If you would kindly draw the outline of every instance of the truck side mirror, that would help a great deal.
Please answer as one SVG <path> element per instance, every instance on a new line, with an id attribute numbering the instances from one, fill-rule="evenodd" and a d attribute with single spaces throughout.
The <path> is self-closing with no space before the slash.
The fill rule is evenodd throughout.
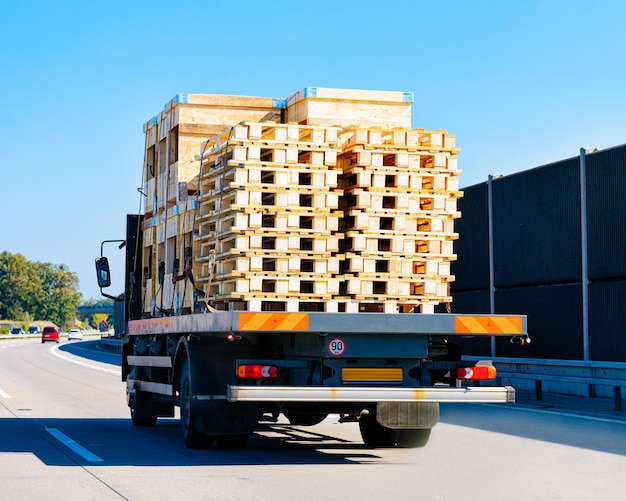
<path id="1" fill-rule="evenodd" d="M 102 256 L 98 258 L 97 257 L 95 262 L 96 266 L 97 280 L 100 288 L 105 288 L 110 286 L 111 284 L 110 270 L 108 260 L 106 257 Z"/>

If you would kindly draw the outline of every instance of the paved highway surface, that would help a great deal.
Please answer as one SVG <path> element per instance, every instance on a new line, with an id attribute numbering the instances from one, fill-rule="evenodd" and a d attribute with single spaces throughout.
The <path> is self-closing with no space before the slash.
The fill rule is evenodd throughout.
<path id="1" fill-rule="evenodd" d="M 246 450 L 187 450 L 181 442 L 177 419 L 161 419 L 155 428 L 136 428 L 131 424 L 119 372 L 119 355 L 98 349 L 98 340 L 45 345 L 34 339 L 0 342 L 0 499 L 5 500 L 221 500 L 493 500 L 622 500 L 626 498 L 626 420 L 625 415 L 558 408 L 558 404 L 501 406 L 497 405 L 442 405 L 442 421 L 434 428 L 429 445 L 420 449 L 373 449 L 362 446 L 357 424 L 339 424 L 335 415 L 314 427 L 299 427 L 283 423 L 264 427 L 252 437 Z"/>

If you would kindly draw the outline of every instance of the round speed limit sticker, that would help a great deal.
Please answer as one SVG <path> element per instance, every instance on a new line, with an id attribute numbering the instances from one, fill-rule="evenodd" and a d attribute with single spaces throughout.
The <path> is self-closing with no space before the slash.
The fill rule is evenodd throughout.
<path id="1" fill-rule="evenodd" d="M 339 338 L 332 338 L 328 343 L 328 350 L 331 355 L 336 356 L 340 356 L 344 353 L 346 348 L 346 344 L 343 339 Z"/>

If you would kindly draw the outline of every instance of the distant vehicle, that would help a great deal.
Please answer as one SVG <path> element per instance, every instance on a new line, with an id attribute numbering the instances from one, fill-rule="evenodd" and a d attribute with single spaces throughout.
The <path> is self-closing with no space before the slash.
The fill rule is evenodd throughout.
<path id="1" fill-rule="evenodd" d="M 79 329 L 73 328 L 75 329 L 70 329 L 68 333 L 67 338 L 68 341 L 75 340 L 83 340 L 83 334 Z"/>
<path id="2" fill-rule="evenodd" d="M 42 333 L 42 343 L 45 343 L 47 341 L 54 341 L 59 344 L 59 331 L 57 327 L 53 326 L 45 326 Z"/>
<path id="3" fill-rule="evenodd" d="M 10 333 L 13 335 L 24 335 L 25 333 L 23 329 L 18 327 L 15 327 L 11 329 Z"/>
<path id="4" fill-rule="evenodd" d="M 38 326 L 32 325 L 28 327 L 28 334 L 37 334 L 41 333 L 41 332 Z"/>

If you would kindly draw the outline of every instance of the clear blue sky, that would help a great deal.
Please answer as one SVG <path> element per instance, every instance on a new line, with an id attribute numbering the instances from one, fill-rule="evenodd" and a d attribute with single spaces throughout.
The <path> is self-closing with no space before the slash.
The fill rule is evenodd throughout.
<path id="1" fill-rule="evenodd" d="M 138 212 L 143 156 L 143 125 L 177 93 L 215 93 L 283 98 L 307 86 L 414 91 L 413 127 L 445 129 L 457 136 L 462 187 L 482 182 L 491 174 L 508 174 L 577 155 L 581 146 L 609 147 L 626 143 L 626 2 L 565 0 L 523 1 L 325 1 L 141 1 L 26 1 L 5 3 L 0 18 L 0 181 L 3 210 L 0 222 L 0 252 L 21 253 L 30 261 L 64 264 L 78 274 L 83 298 L 100 298 L 93 264 L 102 240 L 124 238 L 125 214 Z M 116 274 L 110 293 L 121 293 L 123 281 L 115 261 L 122 253 L 113 245 L 107 248 Z"/>

